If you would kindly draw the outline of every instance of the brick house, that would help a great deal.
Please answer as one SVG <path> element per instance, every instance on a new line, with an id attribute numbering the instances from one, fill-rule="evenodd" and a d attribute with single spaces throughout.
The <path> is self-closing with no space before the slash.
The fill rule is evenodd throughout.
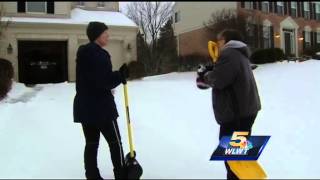
<path id="1" fill-rule="evenodd" d="M 303 2 L 293 1 L 263 1 L 259 2 L 247 1 L 242 2 L 200 2 L 194 3 L 176 2 L 175 7 L 175 22 L 174 27 L 178 45 L 178 54 L 184 56 L 189 54 L 198 53 L 207 56 L 207 41 L 209 40 L 206 33 L 208 33 L 203 24 L 209 20 L 212 13 L 217 10 L 226 9 L 234 9 L 239 13 L 250 15 L 252 17 L 259 17 L 261 20 L 261 24 L 249 27 L 248 34 L 252 36 L 252 42 L 247 42 L 252 49 L 259 48 L 264 48 L 277 47 L 283 49 L 286 55 L 301 56 L 305 49 L 317 47 L 320 45 L 320 2 L 308 1 Z"/>

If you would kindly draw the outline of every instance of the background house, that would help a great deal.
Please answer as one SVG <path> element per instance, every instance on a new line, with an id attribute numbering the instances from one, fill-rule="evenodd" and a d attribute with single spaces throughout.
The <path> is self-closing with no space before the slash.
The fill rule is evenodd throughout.
<path id="1" fill-rule="evenodd" d="M 252 17 L 257 17 L 261 18 L 261 24 L 254 26 L 248 27 L 248 35 L 253 37 L 247 42 L 252 49 L 277 47 L 283 49 L 286 55 L 297 56 L 301 56 L 307 49 L 319 47 L 320 45 L 320 2 L 312 1 L 306 1 L 302 2 L 294 1 L 263 1 L 259 2 L 247 1 L 242 2 L 202 2 L 196 3 L 188 2 L 176 2 L 175 7 L 175 22 L 174 26 L 178 44 L 178 51 L 179 55 L 183 56 L 195 53 L 199 53 L 206 56 L 208 55 L 207 49 L 208 33 L 204 26 L 204 22 L 208 22 L 211 17 L 211 14 L 218 10 L 227 9 L 234 9 L 240 14 L 246 14 Z"/>
<path id="2" fill-rule="evenodd" d="M 136 60 L 136 35 L 138 31 L 136 24 L 129 19 L 123 14 L 119 12 L 119 2 L 113 2 L 25 2 L 19 1 L 17 2 L 1 2 L 4 12 L 4 16 L 1 21 L 10 21 L 9 25 L 2 34 L 0 50 L 0 56 L 10 60 L 14 64 L 15 72 L 15 80 L 25 83 L 52 83 L 68 81 L 75 81 L 75 65 L 76 53 L 79 46 L 88 42 L 86 34 L 86 26 L 91 21 L 100 21 L 106 23 L 109 27 L 110 38 L 109 45 L 106 49 L 108 50 L 112 57 L 113 69 L 119 68 L 122 63 Z"/>

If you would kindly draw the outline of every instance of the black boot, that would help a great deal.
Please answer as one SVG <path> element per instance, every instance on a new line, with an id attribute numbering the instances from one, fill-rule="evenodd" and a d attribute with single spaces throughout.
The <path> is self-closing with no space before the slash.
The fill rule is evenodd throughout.
<path id="1" fill-rule="evenodd" d="M 114 175 L 115 179 L 127 179 L 127 173 L 126 168 L 114 168 L 113 172 L 114 170 Z"/>
<path id="2" fill-rule="evenodd" d="M 99 169 L 93 169 L 89 170 L 86 170 L 86 173 L 85 174 L 87 179 L 90 180 L 88 179 L 93 180 L 103 180 L 103 179 L 100 174 Z"/>

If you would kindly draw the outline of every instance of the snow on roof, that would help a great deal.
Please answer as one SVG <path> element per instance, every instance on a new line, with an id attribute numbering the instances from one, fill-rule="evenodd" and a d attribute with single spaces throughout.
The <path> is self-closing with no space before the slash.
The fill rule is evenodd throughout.
<path id="1" fill-rule="evenodd" d="M 87 24 L 91 21 L 98 21 L 103 22 L 109 26 L 120 26 L 137 27 L 137 25 L 125 15 L 119 12 L 105 11 L 90 11 L 77 8 L 74 8 L 71 12 L 71 18 L 48 18 L 26 17 L 4 17 L 0 20 L 4 21 L 8 21 L 20 23 L 33 23 L 54 24 Z"/>

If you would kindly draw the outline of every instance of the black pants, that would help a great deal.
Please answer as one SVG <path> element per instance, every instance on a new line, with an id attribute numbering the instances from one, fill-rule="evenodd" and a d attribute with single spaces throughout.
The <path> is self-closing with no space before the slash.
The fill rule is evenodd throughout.
<path id="1" fill-rule="evenodd" d="M 111 155 L 111 159 L 113 164 L 114 170 L 113 168 L 115 179 L 121 179 L 125 177 L 125 164 L 123 151 L 120 134 L 116 119 L 111 121 L 107 121 L 102 123 L 88 124 L 82 123 L 83 130 L 86 142 L 84 153 L 84 161 L 87 179 L 101 179 L 100 173 L 97 164 L 97 156 L 99 144 L 100 134 L 100 131 L 108 143 Z"/>
<path id="2" fill-rule="evenodd" d="M 249 136 L 251 133 L 251 129 L 257 114 L 255 114 L 250 116 L 237 119 L 231 123 L 220 125 L 219 139 L 220 139 L 224 136 L 232 136 L 233 132 L 236 131 L 245 131 L 249 132 Z M 227 172 L 227 179 L 239 179 L 232 171 L 226 161 L 225 160 L 225 164 Z"/>

